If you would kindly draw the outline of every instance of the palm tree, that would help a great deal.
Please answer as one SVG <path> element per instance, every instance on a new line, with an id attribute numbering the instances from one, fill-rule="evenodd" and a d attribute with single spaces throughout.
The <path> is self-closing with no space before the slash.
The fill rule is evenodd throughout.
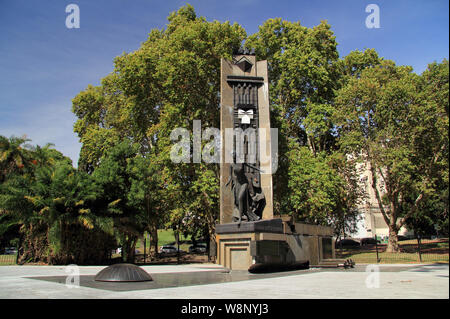
<path id="1" fill-rule="evenodd" d="M 52 143 L 48 143 L 42 147 L 38 145 L 32 147 L 32 151 L 33 157 L 31 163 L 40 167 L 50 167 L 54 166 L 58 162 L 65 162 L 72 167 L 72 160 L 68 157 L 65 156 L 60 152 L 52 147 L 55 145 Z"/>
<path id="2" fill-rule="evenodd" d="M 24 171 L 29 167 L 30 163 L 30 154 L 29 145 L 25 145 L 23 144 L 31 140 L 24 137 L 16 137 L 12 136 L 9 139 L 3 136 L 0 136 L 0 183 L 4 182 L 4 181 L 9 174 Z"/>

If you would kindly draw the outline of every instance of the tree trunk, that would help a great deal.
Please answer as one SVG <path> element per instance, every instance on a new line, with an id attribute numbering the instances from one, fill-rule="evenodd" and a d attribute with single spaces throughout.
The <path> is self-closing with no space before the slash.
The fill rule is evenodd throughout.
<path id="1" fill-rule="evenodd" d="M 387 252 L 399 252 L 398 237 L 398 229 L 394 226 L 390 225 L 389 228 L 389 234 L 388 245 L 386 251 Z"/>
<path id="2" fill-rule="evenodd" d="M 155 247 L 154 248 L 155 256 L 157 255 L 158 251 L 158 237 L 157 226 L 156 224 L 151 226 L 151 232 L 150 236 L 151 240 L 151 246 Z"/>
<path id="3" fill-rule="evenodd" d="M 213 230 L 209 230 L 208 233 L 207 244 L 208 262 L 216 262 L 217 254 L 217 246 L 215 234 Z"/>
<path id="4" fill-rule="evenodd" d="M 307 141 L 309 148 L 315 158 L 316 155 L 316 149 L 313 141 L 311 137 L 309 136 L 311 135 L 307 135 Z"/>
<path id="5" fill-rule="evenodd" d="M 391 201 L 390 204 L 391 204 L 389 214 L 385 210 L 380 192 L 377 185 L 377 177 L 376 168 L 374 164 L 370 161 L 370 167 L 372 178 L 372 188 L 374 191 L 382 216 L 389 228 L 389 238 L 387 247 L 386 252 L 399 252 L 398 239 L 398 235 L 399 227 L 397 227 L 397 208 L 394 204 L 392 194 L 388 193 L 387 195 Z"/>
<path id="6" fill-rule="evenodd" d="M 127 236 L 126 237 L 126 241 L 124 247 L 122 248 L 122 252 L 125 251 L 125 262 L 130 263 L 134 263 L 135 255 L 135 249 L 138 238 L 138 236 L 134 235 L 129 235 Z"/>

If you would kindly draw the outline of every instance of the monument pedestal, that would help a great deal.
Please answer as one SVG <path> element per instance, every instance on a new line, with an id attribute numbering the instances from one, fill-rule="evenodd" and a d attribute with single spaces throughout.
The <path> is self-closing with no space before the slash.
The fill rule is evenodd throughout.
<path id="1" fill-rule="evenodd" d="M 333 233 L 332 228 L 328 227 L 298 223 L 294 223 L 279 218 L 251 222 L 216 224 L 217 259 L 217 263 L 232 270 L 247 270 L 251 272 L 264 271 L 277 271 L 304 268 L 310 265 L 319 266 L 329 260 L 334 260 L 335 256 L 334 245 L 332 237 Z"/>

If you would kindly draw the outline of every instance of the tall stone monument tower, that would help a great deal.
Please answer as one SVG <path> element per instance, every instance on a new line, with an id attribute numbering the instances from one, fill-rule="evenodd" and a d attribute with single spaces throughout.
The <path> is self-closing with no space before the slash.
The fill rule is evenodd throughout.
<path id="1" fill-rule="evenodd" d="M 221 111 L 220 115 L 221 143 L 220 186 L 220 223 L 216 225 L 217 263 L 234 270 L 247 270 L 251 272 L 289 270 L 307 267 L 311 265 L 319 265 L 325 261 L 334 265 L 340 262 L 334 259 L 333 230 L 327 227 L 297 223 L 288 215 L 274 218 L 273 208 L 272 168 L 278 154 L 272 154 L 272 144 L 276 139 L 275 133 L 271 134 L 269 106 L 268 61 L 257 61 L 254 52 L 244 49 L 235 52 L 231 61 L 225 59 L 221 59 Z"/>
<path id="2" fill-rule="evenodd" d="M 253 221 L 273 218 L 272 187 L 272 177 L 271 170 L 272 164 L 269 105 L 268 76 L 267 61 L 257 61 L 254 52 L 242 48 L 234 53 L 232 61 L 221 59 L 221 127 L 222 141 L 220 175 L 220 224 L 238 221 Z M 234 130 L 239 130 L 243 135 L 236 135 Z"/>

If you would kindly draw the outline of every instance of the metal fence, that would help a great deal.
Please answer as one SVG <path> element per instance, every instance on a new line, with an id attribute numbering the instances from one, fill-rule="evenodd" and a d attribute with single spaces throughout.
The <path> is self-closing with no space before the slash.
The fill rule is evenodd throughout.
<path id="1" fill-rule="evenodd" d="M 386 252 L 387 244 L 385 243 L 380 243 L 368 245 L 350 246 L 346 246 L 340 247 L 339 243 L 337 243 L 336 250 L 336 257 L 346 259 L 350 258 L 356 263 L 430 263 L 449 262 L 449 242 L 448 238 L 442 238 L 438 239 L 413 239 L 401 241 L 399 243 L 400 252 Z"/>

